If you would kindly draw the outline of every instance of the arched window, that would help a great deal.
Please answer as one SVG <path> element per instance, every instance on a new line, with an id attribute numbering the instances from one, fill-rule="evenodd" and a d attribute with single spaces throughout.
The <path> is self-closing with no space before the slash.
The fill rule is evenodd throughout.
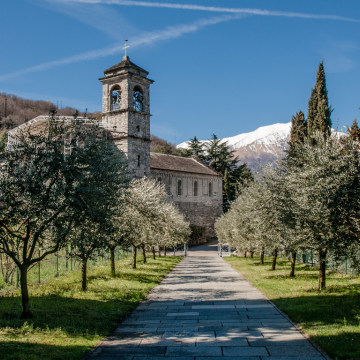
<path id="1" fill-rule="evenodd" d="M 140 155 L 138 155 L 138 167 L 140 167 Z"/>
<path id="2" fill-rule="evenodd" d="M 198 196 L 198 182 L 196 181 L 194 181 L 194 196 Z"/>
<path id="3" fill-rule="evenodd" d="M 141 88 L 139 86 L 135 86 L 133 96 L 133 104 L 134 110 L 143 112 L 143 96 Z"/>
<path id="4" fill-rule="evenodd" d="M 210 181 L 209 186 L 209 197 L 212 197 L 212 184 Z"/>
<path id="5" fill-rule="evenodd" d="M 136 126 L 137 132 L 140 132 L 140 126 L 138 125 Z"/>
<path id="6" fill-rule="evenodd" d="M 119 85 L 116 85 L 111 91 L 111 110 L 119 110 L 121 107 L 121 90 Z"/>
<path id="7" fill-rule="evenodd" d="M 181 180 L 178 180 L 178 196 L 181 196 L 182 194 L 182 185 Z"/>

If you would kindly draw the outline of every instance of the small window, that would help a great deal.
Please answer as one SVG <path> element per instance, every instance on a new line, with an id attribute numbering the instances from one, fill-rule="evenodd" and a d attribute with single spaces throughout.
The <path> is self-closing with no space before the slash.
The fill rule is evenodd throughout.
<path id="1" fill-rule="evenodd" d="M 111 94 L 111 110 L 119 110 L 121 107 L 121 90 L 119 86 L 117 85 L 112 89 Z"/>
<path id="2" fill-rule="evenodd" d="M 182 185 L 181 180 L 178 180 L 178 196 L 181 196 L 182 194 Z"/>
<path id="3" fill-rule="evenodd" d="M 198 196 L 198 183 L 196 180 L 194 183 L 194 196 Z"/>
<path id="4" fill-rule="evenodd" d="M 143 110 L 143 96 L 141 88 L 138 86 L 137 85 L 134 89 L 133 98 L 133 104 L 134 110 L 142 112 Z"/>
<path id="5" fill-rule="evenodd" d="M 212 183 L 209 183 L 209 197 L 212 197 Z"/>
<path id="6" fill-rule="evenodd" d="M 157 180 L 160 185 L 161 183 L 161 178 L 160 176 Z"/>
<path id="7" fill-rule="evenodd" d="M 140 155 L 138 155 L 138 167 L 140 167 Z"/>
<path id="8" fill-rule="evenodd" d="M 137 132 L 140 132 L 140 126 L 138 124 L 136 127 Z"/>

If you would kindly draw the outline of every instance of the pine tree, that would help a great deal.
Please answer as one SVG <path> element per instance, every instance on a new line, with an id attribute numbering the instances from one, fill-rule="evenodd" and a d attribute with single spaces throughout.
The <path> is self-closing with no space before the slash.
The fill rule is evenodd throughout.
<path id="1" fill-rule="evenodd" d="M 244 185 L 245 182 L 249 181 L 253 181 L 253 177 L 246 163 L 238 167 L 239 158 L 233 155 L 234 151 L 231 150 L 227 142 L 222 141 L 214 133 L 211 139 L 205 144 L 206 152 L 205 160 L 211 168 L 223 175 L 223 200 L 229 202 L 235 199 L 240 187 Z"/>
<path id="2" fill-rule="evenodd" d="M 191 155 L 195 156 L 200 157 L 198 158 L 203 159 L 204 147 L 203 143 L 194 136 L 195 137 L 188 142 L 189 146 L 189 147 L 188 151 L 191 152 L 190 157 Z"/>
<path id="3" fill-rule="evenodd" d="M 330 136 L 331 132 L 331 125 L 332 125 L 330 117 L 332 111 L 331 107 L 328 102 L 328 94 L 326 86 L 326 81 L 324 69 L 323 60 L 319 65 L 317 74 L 316 83 L 314 88 L 311 92 L 311 96 L 308 104 L 308 108 L 307 129 L 308 137 L 313 144 L 314 142 L 312 139 L 316 131 L 319 131 L 323 133 L 325 137 Z"/>

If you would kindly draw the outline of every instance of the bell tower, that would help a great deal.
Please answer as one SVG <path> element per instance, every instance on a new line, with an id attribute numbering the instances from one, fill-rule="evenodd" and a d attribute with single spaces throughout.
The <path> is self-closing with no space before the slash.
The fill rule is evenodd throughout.
<path id="1" fill-rule="evenodd" d="M 154 81 L 147 78 L 148 72 L 131 62 L 126 54 L 122 61 L 104 71 L 104 77 L 99 79 L 102 83 L 103 96 L 102 107 L 102 121 L 107 123 L 112 139 L 117 147 L 127 155 L 131 176 L 137 178 L 150 177 L 150 103 L 149 90 L 150 86 Z"/>

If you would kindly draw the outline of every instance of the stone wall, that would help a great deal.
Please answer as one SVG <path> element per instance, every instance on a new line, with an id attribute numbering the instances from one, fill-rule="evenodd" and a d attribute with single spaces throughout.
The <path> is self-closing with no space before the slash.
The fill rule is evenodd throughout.
<path id="1" fill-rule="evenodd" d="M 101 82 L 103 82 L 102 112 L 105 113 L 110 112 L 111 94 L 113 88 L 118 85 L 121 90 L 121 110 L 133 109 L 133 90 L 135 86 L 139 86 L 142 90 L 143 96 L 143 113 L 150 113 L 150 92 L 149 87 L 152 81 L 145 78 L 127 73 L 114 78 L 105 79 Z"/>
<path id="2" fill-rule="evenodd" d="M 206 175 L 164 170 L 156 169 L 150 169 L 151 178 L 161 181 L 165 186 L 170 199 L 186 217 L 187 221 L 194 225 L 206 228 L 205 236 L 208 238 L 215 237 L 214 224 L 217 218 L 222 215 L 222 205 L 223 201 L 222 194 L 222 177 L 218 176 Z M 194 196 L 194 184 L 196 180 L 198 184 L 198 195 Z M 180 179 L 182 187 L 181 195 L 178 195 L 178 182 Z M 209 197 L 209 183 L 212 183 L 212 193 Z"/>
<path id="3" fill-rule="evenodd" d="M 132 177 L 139 178 L 150 175 L 150 111 L 149 86 L 151 81 L 145 78 L 128 73 L 103 80 L 103 116 L 102 121 L 110 124 L 109 134 L 118 148 L 125 153 L 128 159 L 130 173 Z M 135 86 L 139 86 L 142 90 L 143 94 L 143 112 L 133 110 L 133 90 Z M 112 89 L 119 84 L 121 91 L 121 108 L 117 110 L 110 110 L 110 103 Z M 140 155 L 140 166 L 137 160 Z"/>

